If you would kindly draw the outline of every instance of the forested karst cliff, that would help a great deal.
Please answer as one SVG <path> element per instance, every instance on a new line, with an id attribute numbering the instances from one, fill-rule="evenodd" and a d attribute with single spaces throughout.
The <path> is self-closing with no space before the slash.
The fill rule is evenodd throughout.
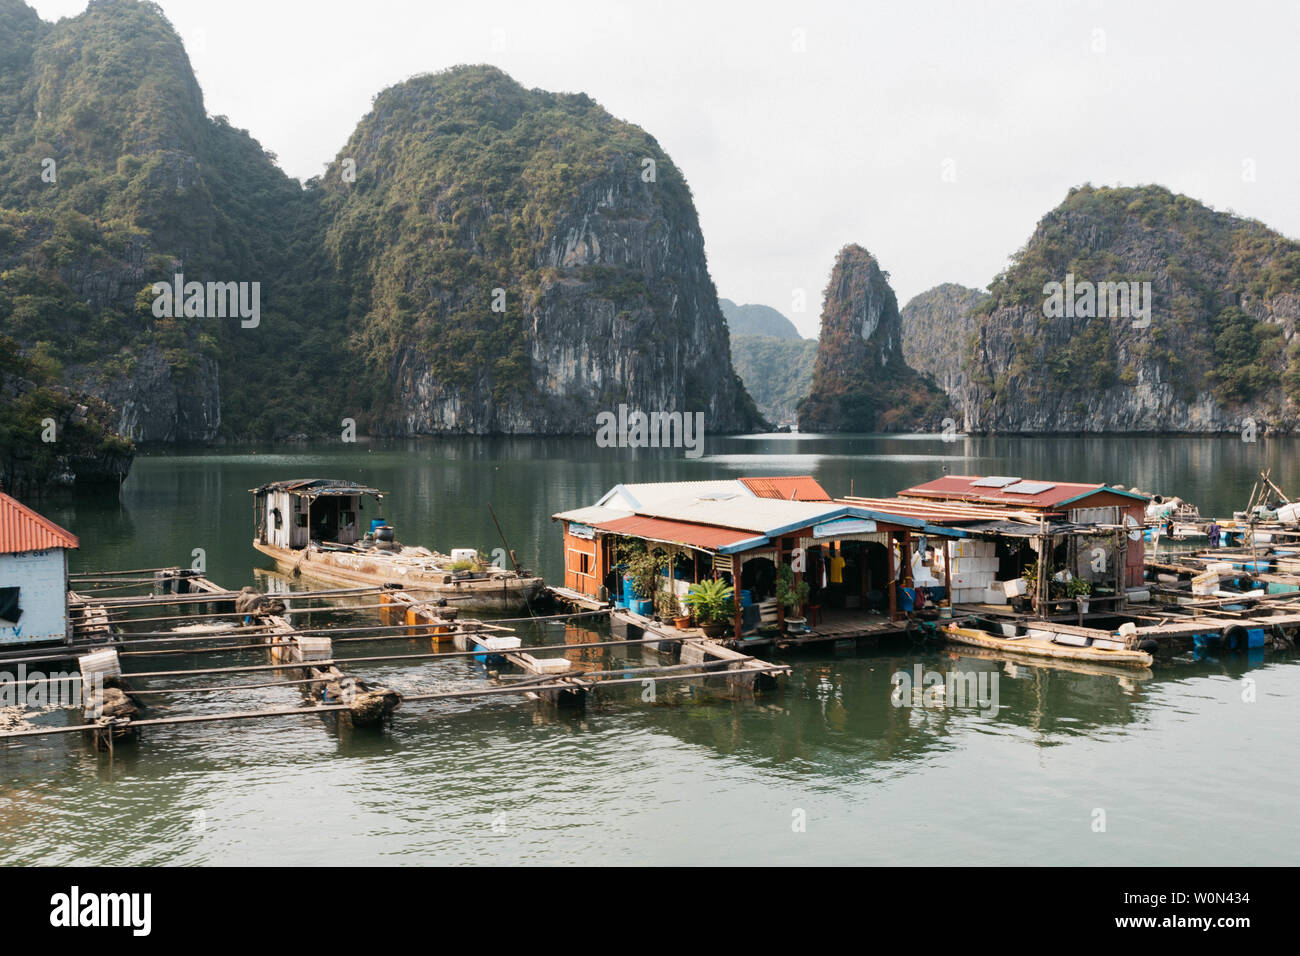
<path id="1" fill-rule="evenodd" d="M 465 67 L 417 78 L 383 92 L 325 175 L 303 186 L 281 172 L 271 154 L 223 117 L 209 117 L 180 39 L 155 5 L 127 0 L 97 0 L 80 16 L 45 24 L 22 0 L 0 1 L 0 328 L 25 355 L 39 348 L 68 388 L 107 403 L 111 428 L 144 443 L 337 433 L 344 416 L 383 432 L 589 432 L 597 410 L 622 402 L 652 410 L 703 411 L 709 430 L 742 430 L 761 421 L 735 373 L 690 194 L 681 174 L 647 133 L 610 116 L 586 96 L 529 91 L 491 67 Z M 187 282 L 259 284 L 260 320 L 158 316 L 150 288 L 178 275 Z"/>
<path id="2" fill-rule="evenodd" d="M 798 406 L 798 422 L 800 431 L 861 431 L 938 430 L 947 405 L 942 393 L 903 360 L 901 321 L 896 297 L 876 259 L 859 245 L 847 245 L 839 252 L 825 291 L 820 334 L 810 393 Z"/>
<path id="3" fill-rule="evenodd" d="M 950 394 L 958 386 L 969 363 L 969 348 L 976 321 L 975 310 L 988 296 L 987 292 L 947 283 L 914 297 L 900 311 L 904 360 L 913 368 L 930 378 Z"/>
<path id="4" fill-rule="evenodd" d="M 326 251 L 343 287 L 353 290 L 347 319 L 360 330 L 353 339 L 373 373 L 393 383 L 391 395 L 376 402 L 378 425 L 393 432 L 579 433 L 593 429 L 596 413 L 623 403 L 652 410 L 704 412 L 710 430 L 750 429 L 761 421 L 731 366 L 729 343 L 688 187 L 677 169 L 648 133 L 612 117 L 585 95 L 526 90 L 495 67 L 464 67 L 408 81 L 382 93 L 322 180 Z"/>
<path id="5" fill-rule="evenodd" d="M 1295 339 L 1300 312 L 1300 245 L 1257 222 L 1214 210 L 1161 187 L 1101 188 L 1081 186 L 1045 216 L 1009 268 L 992 282 L 988 298 L 947 285 L 915 298 L 902 313 L 908 361 L 944 386 L 969 430 L 1033 432 L 1090 431 L 1237 432 L 1248 419 L 1261 429 L 1295 431 L 1300 410 L 1300 342 Z M 1143 297 L 1150 288 L 1150 315 L 1137 315 L 1132 307 L 1098 308 L 1096 289 L 1103 283 L 1122 283 Z M 1073 306 L 1048 303 L 1050 282 L 1076 289 Z"/>

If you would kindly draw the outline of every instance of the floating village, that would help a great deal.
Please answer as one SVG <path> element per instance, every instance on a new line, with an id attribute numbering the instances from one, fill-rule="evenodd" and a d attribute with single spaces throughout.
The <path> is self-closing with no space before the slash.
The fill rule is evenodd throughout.
<path id="1" fill-rule="evenodd" d="M 884 498 L 833 495 L 810 475 L 620 484 L 589 505 L 554 513 L 555 546 L 563 551 L 563 581 L 546 582 L 521 565 L 494 513 L 489 516 L 502 544 L 496 560 L 470 547 L 440 551 L 408 541 L 385 519 L 383 490 L 334 478 L 276 481 L 251 490 L 251 562 L 264 586 L 229 589 L 198 571 L 171 566 L 68 573 L 77 536 L 0 492 L 0 659 L 4 746 L 35 746 L 43 738 L 74 734 L 107 753 L 176 725 L 304 716 L 400 733 L 401 711 L 441 701 L 499 697 L 541 708 L 582 709 L 596 695 L 621 693 L 631 700 L 648 686 L 687 686 L 734 698 L 781 693 L 789 655 L 817 646 L 952 644 L 974 656 L 1132 674 L 1177 654 L 1261 654 L 1293 647 L 1300 624 L 1300 508 L 1267 473 L 1261 474 L 1243 511 L 1207 520 L 1188 502 L 1113 485 L 995 476 L 942 476 Z M 435 689 L 413 693 L 386 686 L 373 676 L 376 665 L 410 667 Z M 221 695 L 293 687 L 293 703 L 220 707 Z M 466 657 L 477 664 L 475 681 L 438 687 L 438 666 Z M 177 662 L 158 670 L 137 665 L 142 658 Z M 524 643 L 526 631 L 556 637 Z"/>

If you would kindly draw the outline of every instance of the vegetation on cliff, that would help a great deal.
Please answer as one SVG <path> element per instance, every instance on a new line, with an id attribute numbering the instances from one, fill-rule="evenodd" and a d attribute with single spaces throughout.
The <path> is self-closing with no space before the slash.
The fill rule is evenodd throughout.
<path id="1" fill-rule="evenodd" d="M 0 0 L 0 21 L 22 28 L 5 34 L 0 111 L 10 122 L 0 124 L 0 317 L 5 331 L 25 349 L 41 347 L 64 367 L 68 381 L 99 395 L 130 380 L 141 354 L 161 353 L 170 368 L 168 387 L 180 395 L 224 396 L 210 419 L 225 417 L 228 434 L 267 437 L 336 423 L 337 407 L 321 415 L 319 383 L 338 368 L 339 355 L 329 334 L 320 334 L 320 298 L 305 272 L 300 226 L 313 210 L 300 188 L 250 136 L 221 117 L 209 118 L 180 39 L 155 5 L 124 0 L 97 0 L 80 16 L 45 25 L 20 0 Z M 178 273 L 188 280 L 261 283 L 263 307 L 258 329 L 241 329 L 237 320 L 188 320 L 153 316 L 150 288 Z M 222 382 L 208 381 L 216 364 L 218 358 Z M 156 431 L 146 420 L 138 424 L 147 438 Z M 202 433 L 176 436 L 195 440 L 214 436 Z"/>
<path id="2" fill-rule="evenodd" d="M 112 402 L 129 434 L 146 441 L 337 434 L 343 417 L 395 431 L 420 430 L 411 397 L 438 389 L 478 427 L 486 404 L 513 408 L 512 430 L 573 428 L 557 411 L 569 395 L 554 396 L 541 423 L 529 419 L 544 386 L 587 358 L 566 351 L 567 322 L 597 314 L 611 327 L 586 334 L 591 348 L 628 349 L 579 396 L 582 401 L 616 401 L 630 394 L 618 375 L 634 380 L 639 401 L 672 399 L 708 411 L 711 426 L 743 427 L 760 419 L 733 371 L 688 187 L 650 135 L 612 117 L 584 95 L 525 90 L 498 70 L 477 66 L 414 79 L 383 92 L 326 175 L 303 185 L 286 176 L 250 134 L 207 114 L 183 45 L 156 5 L 128 0 L 95 0 L 82 15 L 46 24 L 21 0 L 0 0 L 0 326 L 21 352 L 55 359 L 67 384 Z M 256 328 L 230 318 L 156 317 L 151 287 L 178 274 L 188 281 L 259 284 L 261 310 Z M 597 205 L 605 237 L 625 229 L 661 246 L 678 243 L 672 263 L 621 261 L 616 244 L 568 259 L 558 240 L 582 205 Z M 601 202 L 593 189 L 625 192 L 626 202 Z M 538 309 L 560 298 L 583 309 Z M 552 324 L 542 349 L 536 331 L 543 318 Z"/>
<path id="3" fill-rule="evenodd" d="M 731 340 L 733 363 L 746 389 L 765 418 L 774 425 L 796 424 L 798 403 L 809 393 L 818 346 L 817 340 L 780 338 L 768 335 L 732 333 Z"/>
<path id="4" fill-rule="evenodd" d="M 113 410 L 97 399 L 75 395 L 58 384 L 62 373 L 57 360 L 42 347 L 27 356 L 20 355 L 14 341 L 0 334 L 0 489 L 25 495 L 55 485 L 118 483 L 126 477 L 135 449 L 130 441 L 115 433 L 112 426 Z"/>
<path id="5" fill-rule="evenodd" d="M 730 362 L 711 283 L 704 275 L 698 312 L 677 300 L 695 298 L 682 285 L 702 263 L 702 247 L 673 250 L 663 262 L 648 245 L 687 246 L 699 230 L 688 186 L 650 134 L 612 116 L 587 96 L 525 89 L 495 67 L 467 66 L 418 77 L 384 91 L 318 184 L 325 227 L 323 246 L 340 285 L 355 291 L 347 306 L 353 344 L 374 376 L 408 389 L 417 382 L 460 406 L 490 394 L 493 409 L 533 409 L 553 396 L 544 394 L 556 372 L 540 360 L 548 317 L 558 315 L 576 339 L 589 323 L 608 323 L 613 335 L 602 337 L 607 352 L 636 332 L 629 360 L 642 370 L 671 379 L 676 368 L 702 366 L 670 400 L 692 408 L 723 394 L 732 407 L 713 409 L 709 417 L 732 427 L 757 417 L 730 373 L 716 376 Z M 637 399 L 625 383 L 607 382 L 574 399 L 608 403 Z M 691 354 L 701 328 L 714 330 L 722 355 Z M 403 395 L 395 394 L 385 410 L 391 420 L 413 417 Z M 565 309 L 575 292 L 584 299 L 581 310 Z M 520 431 L 502 413 L 496 424 Z"/>
<path id="6" fill-rule="evenodd" d="M 962 389 L 970 425 L 1031 430 L 1122 430 L 1126 428 L 1227 431 L 1246 417 L 1286 429 L 1295 428 L 1300 397 L 1300 354 L 1288 347 L 1300 318 L 1300 245 L 1256 222 L 1221 212 L 1159 186 L 1104 188 L 1085 186 L 1072 190 L 1063 203 L 1043 218 L 1028 243 L 990 286 L 990 296 L 970 310 L 973 327 L 958 363 L 969 368 Z M 1150 318 L 1112 314 L 1049 316 L 1044 312 L 1045 286 L 1069 276 L 1077 283 L 1151 283 Z"/>

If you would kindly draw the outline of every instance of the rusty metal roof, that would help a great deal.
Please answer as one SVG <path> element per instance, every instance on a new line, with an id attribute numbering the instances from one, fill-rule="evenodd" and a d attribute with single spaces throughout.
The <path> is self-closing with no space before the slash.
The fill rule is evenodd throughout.
<path id="1" fill-rule="evenodd" d="M 48 550 L 58 548 L 79 548 L 78 538 L 8 495 L 0 493 L 0 554 Z"/>
<path id="2" fill-rule="evenodd" d="M 1146 502 L 1146 498 L 1123 489 L 1095 483 L 1032 481 L 1017 478 L 995 479 L 1006 484 L 992 484 L 996 480 L 972 476 L 945 476 L 899 492 L 899 496 L 1017 507 L 1036 510 L 1058 508 L 1100 495 L 1105 499 L 1111 496 L 1129 501 Z"/>
<path id="3" fill-rule="evenodd" d="M 789 500 L 830 502 L 831 497 L 814 477 L 806 476 L 742 477 L 738 480 L 758 497 Z"/>
<path id="4" fill-rule="evenodd" d="M 656 541 L 712 550 L 717 550 L 752 540 L 757 536 L 751 532 L 694 523 L 639 516 L 634 516 L 599 523 L 594 526 L 601 530 Z"/>
<path id="5" fill-rule="evenodd" d="M 1024 521 L 1036 524 L 1045 513 L 1040 510 L 1028 511 L 1015 511 L 1005 506 L 983 505 L 957 501 L 944 501 L 924 499 L 889 498 L 872 498 L 857 496 L 845 496 L 839 499 L 848 504 L 891 514 L 920 519 L 935 524 L 956 525 L 1007 519 Z"/>

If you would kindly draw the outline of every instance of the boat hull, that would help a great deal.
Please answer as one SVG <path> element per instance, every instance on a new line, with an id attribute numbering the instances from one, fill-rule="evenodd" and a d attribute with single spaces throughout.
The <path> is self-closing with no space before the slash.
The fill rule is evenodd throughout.
<path id="1" fill-rule="evenodd" d="M 491 578 L 451 580 L 447 572 L 425 572 L 385 562 L 385 555 L 373 555 L 356 567 L 341 562 L 333 552 L 294 550 L 254 541 L 254 548 L 275 561 L 277 570 L 291 579 L 301 577 L 332 586 L 373 586 L 396 585 L 415 593 L 423 600 L 433 602 L 446 598 L 450 606 L 466 611 L 510 613 L 525 611 L 541 592 L 545 583 L 538 577 L 520 577 L 511 572 L 499 572 Z"/>
<path id="2" fill-rule="evenodd" d="M 1153 661 L 1153 656 L 1148 652 L 1132 649 L 1108 649 L 1062 645 L 1043 639 L 1030 637 L 1012 638 L 1000 637 L 979 629 L 953 626 L 941 631 L 949 641 L 1020 655 L 1044 658 L 1114 664 L 1130 667 L 1149 668 Z"/>

